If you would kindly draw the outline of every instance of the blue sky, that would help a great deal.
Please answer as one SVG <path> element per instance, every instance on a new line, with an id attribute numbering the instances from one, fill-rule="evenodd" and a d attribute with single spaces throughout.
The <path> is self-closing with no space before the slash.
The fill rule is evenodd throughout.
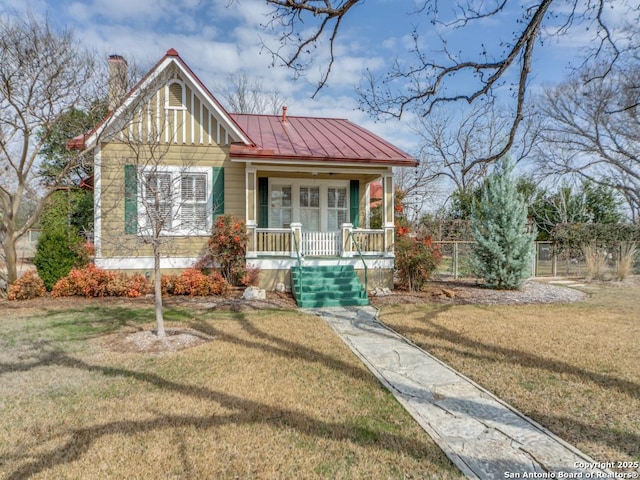
<path id="1" fill-rule="evenodd" d="M 231 73 L 244 69 L 251 77 L 260 78 L 266 87 L 276 88 L 288 99 L 289 115 L 308 115 L 347 118 L 372 130 L 410 153 L 415 153 L 416 145 L 409 127 L 413 120 L 410 113 L 402 120 L 376 121 L 358 109 L 355 87 L 360 81 L 365 67 L 382 74 L 394 58 L 407 59 L 406 52 L 411 46 L 411 31 L 414 26 L 424 31 L 421 41 L 425 49 L 434 51 L 441 48 L 438 35 L 455 35 L 449 40 L 451 49 L 473 53 L 482 49 L 482 40 L 490 48 L 499 48 L 500 40 L 512 40 L 514 23 L 524 1 L 512 1 L 513 8 L 499 17 L 484 20 L 464 34 L 441 27 L 434 28 L 424 17 L 414 14 L 413 0 L 369 0 L 357 7 L 345 21 L 337 48 L 336 62 L 328 86 L 312 100 L 313 82 L 317 79 L 318 69 L 312 67 L 308 77 L 294 81 L 292 72 L 283 67 L 271 68 L 272 57 L 262 48 L 262 41 L 274 45 L 278 38 L 261 28 L 272 8 L 260 0 L 95 0 L 75 1 L 53 0 L 1 0 L 0 11 L 24 12 L 29 10 L 36 16 L 46 16 L 56 28 L 70 27 L 84 44 L 106 58 L 108 54 L 117 53 L 147 68 L 159 60 L 169 48 L 175 48 L 205 84 L 211 88 Z M 539 89 L 547 82 L 559 81 L 566 73 L 570 61 L 579 57 L 579 48 L 590 33 L 582 26 L 575 27 L 570 36 L 559 39 L 550 38 L 537 49 L 532 86 Z M 451 16 L 452 12 L 442 11 L 443 19 Z M 619 11 L 613 8 L 609 14 L 615 16 Z M 326 54 L 322 49 L 319 58 Z"/>

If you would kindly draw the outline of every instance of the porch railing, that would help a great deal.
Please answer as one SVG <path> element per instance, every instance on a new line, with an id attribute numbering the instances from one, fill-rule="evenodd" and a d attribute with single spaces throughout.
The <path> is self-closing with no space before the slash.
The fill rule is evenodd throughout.
<path id="1" fill-rule="evenodd" d="M 291 229 L 262 229 L 258 228 L 256 231 L 256 250 L 259 254 L 274 256 L 289 256 L 292 250 L 291 247 L 291 240 L 292 234 Z"/>
<path id="2" fill-rule="evenodd" d="M 336 256 L 340 255 L 341 236 L 339 232 L 302 231 L 302 243 L 301 248 L 304 256 Z"/>
<path id="3" fill-rule="evenodd" d="M 343 256 L 343 232 L 317 232 L 301 231 L 300 244 L 293 248 L 292 241 L 292 229 L 288 228 L 277 229 L 273 228 L 255 228 L 255 240 L 253 244 L 256 250 L 251 252 L 256 256 L 275 256 L 290 257 L 295 250 L 305 256 Z M 385 230 L 353 229 L 348 237 L 344 234 L 345 238 L 352 246 L 345 245 L 349 252 L 360 251 L 363 256 L 383 256 L 387 250 L 385 243 Z"/>
<path id="4" fill-rule="evenodd" d="M 384 230 L 354 229 L 351 236 L 355 245 L 362 255 L 379 255 L 380 253 L 385 251 L 384 242 Z"/>

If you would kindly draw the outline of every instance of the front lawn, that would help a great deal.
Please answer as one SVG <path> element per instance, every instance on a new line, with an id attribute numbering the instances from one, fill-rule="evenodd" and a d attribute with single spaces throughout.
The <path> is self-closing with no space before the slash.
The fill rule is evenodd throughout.
<path id="1" fill-rule="evenodd" d="M 222 312 L 196 305 L 173 307 L 167 311 L 167 327 L 189 327 L 212 341 L 173 353 L 133 353 L 111 348 L 118 343 L 117 333 L 153 328 L 153 311 L 145 301 L 112 299 L 98 300 L 66 299 L 32 308 L 16 302 L 0 302 L 0 419 L 0 476 L 7 479 L 32 478 L 385 478 L 462 478 L 457 470 L 415 422 L 319 318 L 288 310 Z"/>
<path id="2" fill-rule="evenodd" d="M 598 285 L 587 300 L 571 304 L 525 305 L 514 306 L 498 305 L 489 306 L 428 304 L 424 305 L 390 305 L 383 308 L 380 317 L 381 321 L 512 405 L 561 437 L 601 462 L 640 461 L 640 287 L 637 283 L 629 285 Z"/>

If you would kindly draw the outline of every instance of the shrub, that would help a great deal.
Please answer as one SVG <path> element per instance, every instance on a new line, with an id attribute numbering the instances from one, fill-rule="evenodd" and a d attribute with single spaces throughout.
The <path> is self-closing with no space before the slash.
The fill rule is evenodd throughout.
<path id="1" fill-rule="evenodd" d="M 208 242 L 207 252 L 203 261 L 214 261 L 219 267 L 221 274 L 228 283 L 232 285 L 239 285 L 246 272 L 246 262 L 245 258 L 248 239 L 244 221 L 241 220 L 231 215 L 221 215 L 215 221 L 211 237 Z"/>
<path id="2" fill-rule="evenodd" d="M 209 277 L 199 270 L 191 268 L 183 271 L 176 279 L 174 285 L 173 294 L 178 295 L 203 296 L 208 295 L 210 290 L 209 285 Z"/>
<path id="3" fill-rule="evenodd" d="M 210 283 L 210 293 L 214 295 L 224 295 L 229 292 L 230 286 L 229 284 L 223 277 L 219 272 L 213 272 L 208 275 Z"/>
<path id="4" fill-rule="evenodd" d="M 250 268 L 246 268 L 244 274 L 240 279 L 240 283 L 244 286 L 257 286 L 259 282 L 259 277 L 260 271 L 259 267 L 252 267 Z"/>
<path id="5" fill-rule="evenodd" d="M 69 236 L 63 229 L 55 229 L 50 231 L 45 231 L 40 237 L 36 248 L 36 252 L 33 262 L 37 269 L 38 274 L 44 283 L 47 290 L 51 290 L 55 283 L 61 278 L 67 275 L 76 264 L 78 257 L 73 242 L 74 240 L 73 235 Z"/>
<path id="6" fill-rule="evenodd" d="M 108 281 L 106 285 L 106 295 L 110 296 L 136 298 L 144 295 L 150 292 L 151 288 L 150 284 L 143 275 L 139 274 L 128 275 L 124 273 L 120 272 L 113 275 Z"/>
<path id="7" fill-rule="evenodd" d="M 399 280 L 399 288 L 406 289 L 410 291 L 420 291 L 436 269 L 442 259 L 442 255 L 438 246 L 434 244 L 431 235 L 421 236 L 410 235 L 411 229 L 404 212 L 403 202 L 406 196 L 405 192 L 396 189 L 394 208 L 396 213 L 395 226 L 395 273 Z"/>
<path id="8" fill-rule="evenodd" d="M 46 292 L 46 289 L 43 281 L 42 281 L 35 270 L 31 270 L 26 272 L 9 287 L 8 294 L 8 300 L 26 300 L 44 296 Z"/>
<path id="9" fill-rule="evenodd" d="M 170 295 L 174 294 L 176 281 L 177 281 L 178 275 L 172 274 L 161 274 L 161 287 L 162 295 Z"/>
<path id="10" fill-rule="evenodd" d="M 424 237 L 409 237 L 408 232 L 397 235 L 395 246 L 395 255 L 396 273 L 400 282 L 399 286 L 410 291 L 420 291 L 424 286 L 438 266 L 442 258 L 442 255 L 438 246 L 433 244 L 432 237 L 428 236 Z"/>
<path id="11" fill-rule="evenodd" d="M 560 251 L 569 251 L 574 255 L 579 254 L 585 245 L 594 244 L 600 247 L 606 248 L 611 250 L 626 242 L 640 242 L 640 225 L 634 224 L 628 224 L 574 223 L 572 224 L 559 224 L 551 231 L 551 239 L 557 246 Z"/>
<path id="12" fill-rule="evenodd" d="M 161 282 L 163 294 L 198 296 L 215 295 L 223 295 L 227 293 L 229 288 L 228 282 L 224 279 L 220 273 L 214 272 L 208 275 L 195 268 L 185 269 L 180 275 L 162 275 Z"/>
<path id="13" fill-rule="evenodd" d="M 61 278 L 53 287 L 52 292 L 52 297 L 73 296 L 75 295 L 89 297 L 122 296 L 127 297 L 139 297 L 149 292 L 151 288 L 144 276 L 138 274 L 131 276 L 124 273 L 119 273 L 109 272 L 91 264 L 82 268 L 73 268 L 66 277 Z"/>

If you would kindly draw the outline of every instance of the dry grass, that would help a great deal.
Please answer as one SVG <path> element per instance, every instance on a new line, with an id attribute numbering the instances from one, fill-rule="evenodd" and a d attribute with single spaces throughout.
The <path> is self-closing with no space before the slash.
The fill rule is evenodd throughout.
<path id="1" fill-rule="evenodd" d="M 587 278 L 595 280 L 603 280 L 605 276 L 607 264 L 607 252 L 602 249 L 594 245 L 586 245 L 583 249 L 587 271 Z"/>
<path id="2" fill-rule="evenodd" d="M 632 274 L 634 266 L 635 258 L 638 252 L 637 244 L 634 242 L 626 242 L 621 245 L 620 259 L 616 262 L 616 278 L 621 281 L 626 279 Z"/>
<path id="3" fill-rule="evenodd" d="M 430 439 L 319 318 L 290 311 L 222 312 L 176 308 L 168 312 L 168 327 L 188 327 L 214 339 L 196 347 L 164 355 L 115 352 L 105 348 L 113 339 L 112 333 L 150 328 L 151 310 L 125 304 L 81 305 L 75 310 L 36 312 L 0 306 L 3 328 L 0 334 L 0 413 L 3 427 L 0 431 L 0 476 L 7 479 L 30 478 L 379 478 L 458 478 L 462 477 Z"/>
<path id="4" fill-rule="evenodd" d="M 637 283 L 626 287 L 600 285 L 589 299 L 575 304 L 506 306 L 436 305 L 387 306 L 382 311 L 381 320 L 425 349 L 460 371 L 560 436 L 600 461 L 640 460 L 640 315 L 637 310 L 640 287 Z"/>

